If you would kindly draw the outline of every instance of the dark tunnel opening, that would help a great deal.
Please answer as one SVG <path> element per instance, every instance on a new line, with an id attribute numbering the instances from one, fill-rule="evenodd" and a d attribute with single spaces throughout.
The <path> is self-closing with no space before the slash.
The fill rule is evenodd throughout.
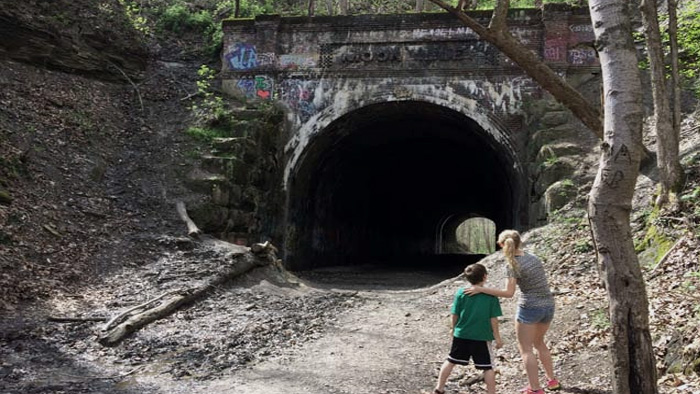
<path id="1" fill-rule="evenodd" d="M 444 243 L 454 239 L 454 232 L 461 222 L 471 217 L 489 218 L 499 230 L 517 225 L 521 183 L 512 154 L 473 120 L 451 109 L 423 102 L 406 101 L 375 104 L 355 111 L 335 121 L 319 133 L 307 148 L 290 180 L 285 247 L 285 263 L 289 269 L 300 271 L 332 266 L 353 266 L 372 265 L 394 270 L 426 270 L 453 276 L 483 256 L 449 252 Z"/>

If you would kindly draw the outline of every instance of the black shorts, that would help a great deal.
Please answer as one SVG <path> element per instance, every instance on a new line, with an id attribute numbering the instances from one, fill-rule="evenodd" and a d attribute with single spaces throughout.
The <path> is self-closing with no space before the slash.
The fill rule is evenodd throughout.
<path id="1" fill-rule="evenodd" d="M 484 341 L 465 339 L 453 337 L 452 347 L 449 355 L 447 359 L 450 363 L 461 365 L 468 365 L 471 357 L 472 358 L 476 369 L 483 370 L 488 370 L 493 369 L 491 346 L 490 342 Z"/>

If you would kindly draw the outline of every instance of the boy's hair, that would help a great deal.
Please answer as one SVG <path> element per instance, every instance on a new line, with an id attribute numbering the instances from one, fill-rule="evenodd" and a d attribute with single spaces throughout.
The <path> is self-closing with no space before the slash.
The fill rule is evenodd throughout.
<path id="1" fill-rule="evenodd" d="M 480 283 L 484 281 L 487 273 L 486 268 L 482 264 L 476 263 L 468 266 L 464 271 L 467 279 L 472 285 Z"/>

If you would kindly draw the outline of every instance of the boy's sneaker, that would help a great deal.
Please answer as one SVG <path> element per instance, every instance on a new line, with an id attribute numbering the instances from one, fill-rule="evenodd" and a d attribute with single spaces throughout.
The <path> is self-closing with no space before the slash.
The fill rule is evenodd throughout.
<path id="1" fill-rule="evenodd" d="M 546 388 L 549 390 L 560 390 L 561 388 L 561 386 L 558 380 L 554 379 L 548 381 L 547 386 Z"/>
<path id="2" fill-rule="evenodd" d="M 527 394 L 543 394 L 545 393 L 544 389 L 533 390 L 529 388 L 524 392 Z"/>

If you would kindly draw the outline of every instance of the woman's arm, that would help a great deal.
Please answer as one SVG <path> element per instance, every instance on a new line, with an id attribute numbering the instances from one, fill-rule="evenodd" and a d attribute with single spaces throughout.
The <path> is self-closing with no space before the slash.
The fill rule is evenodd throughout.
<path id="1" fill-rule="evenodd" d="M 506 287 L 505 289 L 499 289 L 487 287 L 478 286 L 474 286 L 470 288 L 464 290 L 465 293 L 471 295 L 482 293 L 504 298 L 512 298 L 515 293 L 516 285 L 516 278 L 507 278 Z"/>

